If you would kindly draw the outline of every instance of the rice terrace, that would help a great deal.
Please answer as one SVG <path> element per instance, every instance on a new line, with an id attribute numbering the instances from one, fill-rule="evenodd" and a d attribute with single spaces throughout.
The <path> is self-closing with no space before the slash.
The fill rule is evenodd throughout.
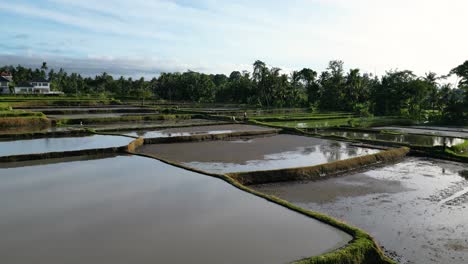
<path id="1" fill-rule="evenodd" d="M 9 39 L 0 45 L 0 264 L 46 263 L 51 264 L 256 263 L 337 264 L 459 264 L 468 263 L 468 68 L 467 37 L 452 33 L 452 47 L 444 46 L 446 54 L 438 56 L 440 42 L 422 42 L 422 35 L 409 35 L 407 28 L 386 15 L 390 9 L 403 23 L 418 29 L 420 20 L 434 28 L 456 24 L 468 4 L 455 0 L 450 5 L 428 1 L 377 3 L 364 0 L 340 1 L 248 2 L 230 3 L 160 0 L 149 3 L 105 0 L 98 3 L 83 1 L 22 0 L 0 6 L 1 20 L 18 21 L 3 33 Z M 339 60 L 324 61 L 322 56 L 335 54 L 351 61 L 350 66 Z M 442 21 L 437 23 L 418 10 L 419 6 Z M 415 56 L 419 51 L 434 57 L 430 62 Z M 266 58 L 282 68 L 271 66 L 258 58 Z M 407 71 L 403 63 L 415 69 Z"/>

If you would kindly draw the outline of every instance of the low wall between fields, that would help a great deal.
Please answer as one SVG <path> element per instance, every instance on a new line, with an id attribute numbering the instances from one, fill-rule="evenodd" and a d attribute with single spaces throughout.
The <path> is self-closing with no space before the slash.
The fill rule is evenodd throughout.
<path id="1" fill-rule="evenodd" d="M 89 149 L 78 150 L 58 152 L 35 153 L 31 154 L 27 154 L 4 156 L 0 157 L 0 162 L 16 162 L 37 160 L 54 159 L 58 158 L 73 157 L 81 156 L 102 155 L 125 153 L 129 151 L 134 151 L 138 147 L 144 144 L 144 138 L 137 138 L 131 142 L 127 145 L 122 146 L 105 148 Z"/>
<path id="2" fill-rule="evenodd" d="M 346 159 L 318 165 L 305 167 L 281 169 L 277 170 L 257 171 L 234 173 L 228 173 L 227 175 L 240 183 L 244 185 L 250 185 L 277 182 L 311 180 L 319 180 L 334 175 L 348 172 L 353 170 L 365 168 L 370 166 L 398 161 L 406 156 L 410 152 L 409 148 L 403 147 L 402 148 L 386 150 L 378 153 Z"/>

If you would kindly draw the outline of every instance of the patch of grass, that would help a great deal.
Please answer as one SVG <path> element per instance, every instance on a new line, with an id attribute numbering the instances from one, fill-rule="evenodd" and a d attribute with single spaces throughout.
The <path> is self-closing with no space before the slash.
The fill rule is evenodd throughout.
<path id="1" fill-rule="evenodd" d="M 464 143 L 463 143 L 450 147 L 450 150 L 459 155 L 466 156 L 468 156 L 468 140 L 465 140 Z"/>
<path id="2" fill-rule="evenodd" d="M 33 116 L 34 117 L 6 117 L 0 118 L 0 128 L 24 127 L 47 127 L 51 125 L 51 123 L 49 119 L 41 117 L 37 117 Z"/>
<path id="3" fill-rule="evenodd" d="M 400 132 L 392 130 L 380 130 L 381 135 L 382 134 L 397 135 L 404 135 L 405 133 Z"/>
<path id="4" fill-rule="evenodd" d="M 0 128 L 28 127 L 36 127 L 34 126 L 40 127 L 49 126 L 50 122 L 43 113 L 37 112 L 33 112 L 22 110 L 13 110 L 9 107 L 0 111 Z"/>
<path id="5" fill-rule="evenodd" d="M 188 119 L 197 118 L 192 115 L 179 115 L 173 114 L 165 115 L 161 115 L 153 115 L 131 116 L 105 117 L 99 118 L 94 118 L 92 117 L 88 118 L 66 119 L 61 119 L 57 120 L 57 125 L 74 124 L 81 124 L 79 123 L 88 124 L 111 123 L 118 122 L 131 122 L 146 121 L 169 120 L 184 119 Z"/>
<path id="6" fill-rule="evenodd" d="M 46 117 L 43 113 L 39 112 L 32 112 L 21 110 L 11 110 L 1 111 L 0 109 L 0 118 L 5 117 L 39 117 L 46 118 Z"/>

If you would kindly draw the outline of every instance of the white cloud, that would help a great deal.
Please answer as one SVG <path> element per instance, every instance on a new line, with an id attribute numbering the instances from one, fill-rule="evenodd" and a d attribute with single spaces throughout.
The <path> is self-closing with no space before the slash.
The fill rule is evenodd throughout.
<path id="1" fill-rule="evenodd" d="M 78 61 L 91 60 L 92 64 L 108 62 L 105 58 L 120 65 L 131 64 L 122 68 L 161 69 L 161 65 L 166 64 L 165 69 L 198 69 L 210 72 L 228 73 L 233 70 L 251 69 L 250 64 L 258 58 L 283 69 L 299 69 L 306 66 L 323 71 L 330 59 L 342 59 L 349 68 L 359 67 L 363 70 L 380 74 L 394 68 L 414 70 L 419 75 L 431 70 L 445 75 L 450 69 L 468 59 L 468 37 L 465 33 L 465 13 L 468 8 L 468 2 L 461 0 L 410 0 L 302 0 L 290 1 L 268 0 L 250 1 L 245 0 L 233 1 L 202 0 L 187 5 L 182 1 L 156 0 L 151 1 L 143 0 L 49 0 L 56 8 L 48 8 L 19 1 L 2 3 L 0 10 L 48 20 L 102 34 L 99 40 L 88 39 L 89 46 L 75 44 L 70 49 L 87 51 Z M 94 54 L 99 58 L 86 58 L 88 54 Z M 117 39 L 110 42 L 109 33 Z M 100 39 L 103 44 L 99 46 Z"/>

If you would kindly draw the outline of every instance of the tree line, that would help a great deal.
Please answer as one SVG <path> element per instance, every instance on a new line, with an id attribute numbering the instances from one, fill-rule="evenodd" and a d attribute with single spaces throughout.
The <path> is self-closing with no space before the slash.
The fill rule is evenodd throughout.
<path id="1" fill-rule="evenodd" d="M 343 61 L 330 61 L 326 70 L 320 73 L 308 68 L 286 74 L 281 72 L 281 68 L 269 67 L 264 62 L 257 60 L 253 65 L 253 71 L 234 71 L 228 76 L 221 74 L 206 74 L 192 71 L 169 73 L 163 73 L 151 80 L 126 78 L 115 78 L 107 73 L 103 73 L 94 77 L 84 77 L 76 73 L 69 74 L 62 69 L 58 71 L 48 70 L 46 62 L 38 69 L 8 66 L 2 67 L 0 71 L 7 71 L 13 74 L 14 83 L 19 83 L 36 78 L 46 78 L 50 80 L 52 89 L 71 95 L 97 95 L 118 97 L 149 98 L 162 99 L 172 101 L 186 101 L 202 103 L 226 103 L 245 104 L 260 107 L 310 107 L 317 110 L 330 111 L 350 111 L 362 114 L 389 115 L 406 116 L 418 119 L 429 117 L 455 121 L 466 121 L 468 110 L 468 61 L 455 67 L 445 76 L 438 76 L 434 73 L 430 72 L 421 77 L 408 70 L 391 70 L 380 77 L 354 69 L 345 72 Z M 457 86 L 440 82 L 452 74 L 459 79 Z"/>

